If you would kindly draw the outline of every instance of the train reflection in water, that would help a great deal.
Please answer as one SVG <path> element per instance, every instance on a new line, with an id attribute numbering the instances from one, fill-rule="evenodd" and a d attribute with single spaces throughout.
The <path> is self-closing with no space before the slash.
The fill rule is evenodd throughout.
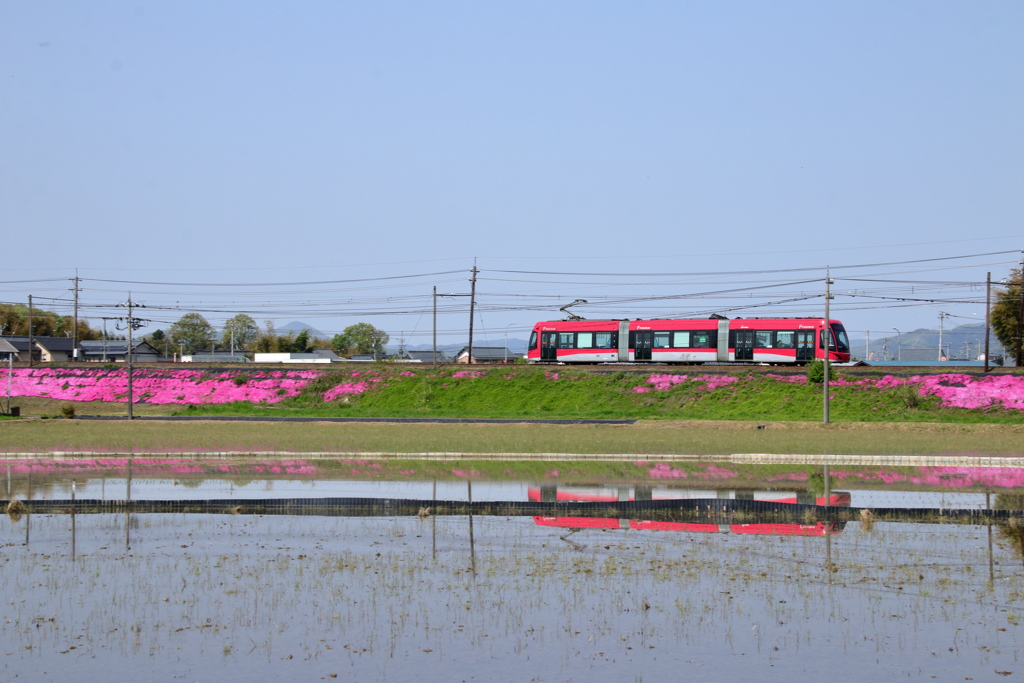
<path id="1" fill-rule="evenodd" d="M 650 500 L 752 500 L 786 504 L 798 504 L 840 507 L 850 507 L 850 492 L 832 492 L 827 502 L 824 497 L 805 491 L 691 489 L 672 487 L 626 485 L 622 486 L 542 486 L 528 488 L 529 501 L 538 502 L 620 502 Z M 839 522 L 775 523 L 734 523 L 726 524 L 653 521 L 604 517 L 548 516 L 534 516 L 536 525 L 578 530 L 587 529 L 625 529 L 655 531 L 674 531 L 696 533 L 722 533 L 799 536 L 823 536 L 840 533 L 846 524 Z"/>

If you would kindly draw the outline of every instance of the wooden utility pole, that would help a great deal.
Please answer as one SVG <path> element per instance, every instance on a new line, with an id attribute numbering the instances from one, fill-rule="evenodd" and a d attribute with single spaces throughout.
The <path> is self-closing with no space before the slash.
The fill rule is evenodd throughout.
<path id="1" fill-rule="evenodd" d="M 474 259 L 474 265 L 472 269 L 470 301 L 470 312 L 469 331 L 467 364 L 473 364 L 473 323 L 475 304 L 475 293 L 477 274 L 479 272 L 476 266 L 476 259 Z"/>
<path id="2" fill-rule="evenodd" d="M 133 309 L 139 305 L 133 303 L 130 292 L 129 292 L 127 301 L 117 305 L 127 309 L 127 317 L 121 319 L 126 321 L 127 335 L 127 380 L 128 420 L 134 420 L 133 409 L 133 332 L 137 327 L 141 327 L 144 321 L 135 319 L 133 315 Z"/>
<path id="3" fill-rule="evenodd" d="M 986 373 L 990 371 L 990 322 L 991 300 L 991 272 L 988 271 L 986 281 L 986 298 L 985 321 L 984 372 Z"/>
<path id="4" fill-rule="evenodd" d="M 77 344 L 78 320 L 79 296 L 79 279 L 76 268 L 76 275 L 73 279 L 74 285 L 74 316 L 72 338 L 73 342 L 72 355 L 72 361 L 78 361 L 79 354 Z"/>
<path id="5" fill-rule="evenodd" d="M 128 409 L 128 420 L 134 419 L 133 412 L 133 362 L 132 358 L 133 328 L 133 321 L 132 310 L 133 306 L 130 291 L 127 302 L 127 387 Z"/>
<path id="6" fill-rule="evenodd" d="M 1016 367 L 1022 367 L 1022 336 L 1024 336 L 1024 257 L 1021 258 L 1020 265 L 1020 269 L 1018 281 L 1018 311 L 1014 354 Z"/>
<path id="7" fill-rule="evenodd" d="M 33 363 L 33 331 L 32 310 L 33 306 L 32 301 L 32 295 L 28 295 L 28 359 L 29 367 L 32 367 Z"/>

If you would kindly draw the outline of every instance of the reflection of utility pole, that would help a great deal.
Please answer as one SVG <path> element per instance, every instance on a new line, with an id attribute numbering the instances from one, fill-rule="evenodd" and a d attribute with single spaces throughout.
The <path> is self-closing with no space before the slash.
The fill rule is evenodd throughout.
<path id="1" fill-rule="evenodd" d="M 473 528 L 473 523 L 472 504 L 473 506 L 471 480 L 467 480 L 468 511 L 470 551 L 471 567 L 473 575 L 476 576 L 475 549 L 474 535 Z"/>

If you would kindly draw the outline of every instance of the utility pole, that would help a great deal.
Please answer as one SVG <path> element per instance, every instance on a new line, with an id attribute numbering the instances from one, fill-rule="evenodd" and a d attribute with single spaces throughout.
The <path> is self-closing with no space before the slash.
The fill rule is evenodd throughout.
<path id="1" fill-rule="evenodd" d="M 120 319 L 125 321 L 125 326 L 127 330 L 127 388 L 128 410 L 128 420 L 134 419 L 133 408 L 133 331 L 142 327 L 143 322 L 149 322 L 138 319 L 133 316 L 133 308 L 142 306 L 132 302 L 131 293 L 129 292 L 127 301 L 117 306 L 127 308 L 127 317 Z"/>
<path id="2" fill-rule="evenodd" d="M 33 336 L 32 313 L 32 295 L 28 295 L 28 359 L 29 367 L 32 367 L 33 363 Z"/>
<path id="3" fill-rule="evenodd" d="M 468 360 L 472 361 L 472 330 L 473 308 L 472 302 L 475 300 L 475 279 L 476 269 L 474 264 L 472 283 L 473 287 L 472 293 L 468 294 L 453 293 L 445 294 L 437 294 L 435 285 L 433 288 L 433 361 L 435 368 L 437 365 L 437 297 L 471 297 L 469 340 L 469 350 L 470 354 Z"/>
<path id="4" fill-rule="evenodd" d="M 870 361 L 870 331 L 866 331 L 865 352 L 865 361 Z"/>
<path id="5" fill-rule="evenodd" d="M 831 343 L 830 314 L 830 301 L 832 298 L 830 291 L 830 285 L 834 283 L 833 279 L 829 277 L 829 272 L 827 268 L 825 282 L 825 300 L 824 343 L 824 372 L 823 387 L 824 391 L 823 396 L 823 422 L 825 425 L 829 424 L 829 412 L 830 406 L 829 402 L 830 384 L 829 372 L 830 364 L 829 352 Z"/>
<path id="6" fill-rule="evenodd" d="M 73 279 L 74 285 L 74 316 L 72 337 L 73 341 L 72 360 L 77 362 L 79 358 L 79 352 L 77 342 L 79 298 L 79 281 L 78 272 L 76 268 L 76 274 Z"/>
<path id="7" fill-rule="evenodd" d="M 474 258 L 474 265 L 472 269 L 470 301 L 470 312 L 469 331 L 467 364 L 473 364 L 473 323 L 475 304 L 475 293 L 477 274 L 479 272 L 476 266 L 476 258 Z"/>
<path id="8" fill-rule="evenodd" d="M 1015 366 L 1019 368 L 1022 367 L 1022 335 L 1024 335 L 1024 256 L 1022 256 L 1020 263 L 1020 274 L 1018 282 L 1018 296 L 1019 302 L 1016 332 L 1014 356 L 1015 358 Z"/>
<path id="9" fill-rule="evenodd" d="M 985 318 L 984 365 L 984 373 L 990 372 L 990 360 L 989 356 L 990 352 L 990 320 L 991 298 L 991 272 L 988 272 L 986 282 L 986 301 Z"/>
<path id="10" fill-rule="evenodd" d="M 939 317 L 939 325 L 938 360 L 940 361 L 944 360 L 943 347 L 943 342 L 944 320 L 950 314 L 940 311 L 938 315 Z"/>

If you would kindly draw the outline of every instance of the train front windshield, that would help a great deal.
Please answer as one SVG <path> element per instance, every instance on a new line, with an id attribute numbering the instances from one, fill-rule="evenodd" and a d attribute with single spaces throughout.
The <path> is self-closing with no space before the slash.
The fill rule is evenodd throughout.
<path id="1" fill-rule="evenodd" d="M 847 335 L 844 326 L 840 323 L 833 323 L 831 326 L 832 333 L 830 336 L 830 350 L 837 351 L 841 353 L 850 353 L 850 347 Z"/>

